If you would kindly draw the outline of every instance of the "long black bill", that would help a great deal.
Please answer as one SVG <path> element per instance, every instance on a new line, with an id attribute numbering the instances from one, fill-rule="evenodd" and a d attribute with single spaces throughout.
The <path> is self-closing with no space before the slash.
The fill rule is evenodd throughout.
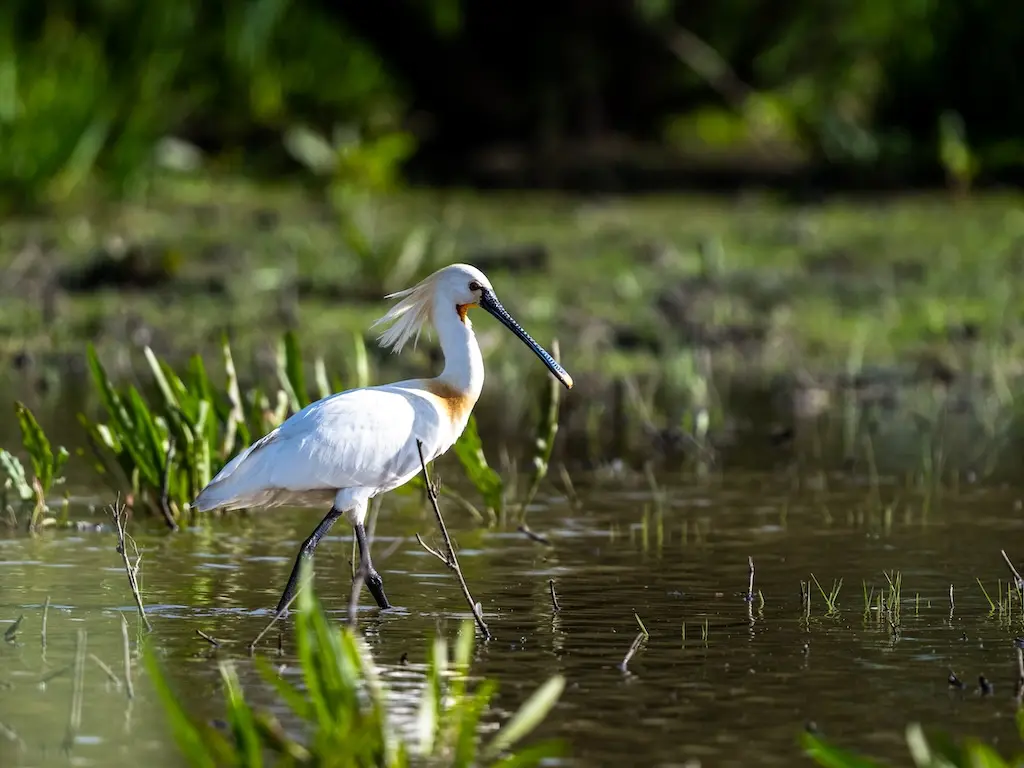
<path id="1" fill-rule="evenodd" d="M 491 291 L 483 289 L 479 305 L 491 314 L 516 335 L 539 357 L 553 374 L 568 389 L 573 388 L 573 379 L 557 361 L 524 330 L 509 314 Z"/>

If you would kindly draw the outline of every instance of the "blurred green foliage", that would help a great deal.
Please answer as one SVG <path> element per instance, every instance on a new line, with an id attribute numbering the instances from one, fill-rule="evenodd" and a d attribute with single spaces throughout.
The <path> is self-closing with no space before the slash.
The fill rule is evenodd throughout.
<path id="1" fill-rule="evenodd" d="M 509 2 L 470 4 L 454 0 L 395 0 L 374 4 L 337 4 L 307 0 L 153 0 L 144 4 L 120 0 L 8 0 L 0 11 L 0 199 L 9 206 L 33 206 L 59 200 L 97 178 L 114 194 L 143 190 L 156 161 L 169 164 L 168 139 L 188 141 L 202 152 L 177 156 L 179 169 L 206 152 L 213 168 L 277 174 L 303 168 L 343 189 L 380 191 L 393 187 L 410 157 L 434 157 L 434 168 L 468 163 L 475 151 L 512 140 L 528 147 L 560 146 L 617 135 L 687 149 L 756 147 L 770 155 L 882 168 L 898 177 L 924 165 L 962 188 L 988 169 L 1024 164 L 1019 128 L 1024 121 L 1024 99 L 1009 85 L 1024 73 L 1024 8 L 1007 0 L 926 0 L 772 4 L 750 0 L 697 4 L 671 0 L 615 0 L 597 5 L 556 3 L 541 23 L 532 8 Z"/>
<path id="2" fill-rule="evenodd" d="M 44 4 L 13 0 L 0 9 L 0 190 L 7 205 L 24 206 L 60 200 L 97 172 L 118 194 L 144 183 L 160 140 L 174 136 L 188 138 L 230 162 L 234 152 L 272 140 L 280 147 L 284 131 L 305 118 L 353 124 L 359 130 L 386 134 L 400 113 L 397 85 L 373 50 L 336 19 L 329 19 L 312 4 L 285 0 L 229 0 L 207 3 L 196 0 L 160 0 L 143 4 L 113 0 L 58 0 Z"/>

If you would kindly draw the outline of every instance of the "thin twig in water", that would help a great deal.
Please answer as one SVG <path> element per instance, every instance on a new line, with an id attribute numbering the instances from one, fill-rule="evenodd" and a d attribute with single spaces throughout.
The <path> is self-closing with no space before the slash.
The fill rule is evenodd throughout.
<path id="1" fill-rule="evenodd" d="M 518 525 L 517 530 L 535 542 L 545 545 L 550 546 L 552 542 L 542 535 L 532 531 L 525 523 Z"/>
<path id="2" fill-rule="evenodd" d="M 645 639 L 645 632 L 640 632 L 636 636 L 619 667 L 621 671 L 626 672 L 630 661 L 636 653 Z"/>
<path id="3" fill-rule="evenodd" d="M 4 634 L 4 640 L 9 643 L 13 643 L 22 622 L 24 618 L 24 614 L 21 614 L 6 630 Z"/>
<path id="4" fill-rule="evenodd" d="M 85 630 L 79 629 L 77 635 L 74 670 L 72 700 L 67 728 L 62 746 L 66 752 L 70 750 L 80 729 L 81 723 L 82 704 L 84 696 L 84 670 L 86 654 L 86 644 L 87 636 Z"/>
<path id="5" fill-rule="evenodd" d="M 121 681 L 108 665 L 105 664 L 99 657 L 91 653 L 88 655 L 94 662 L 107 676 L 119 691 L 121 689 L 122 683 Z"/>
<path id="6" fill-rule="evenodd" d="M 23 741 L 15 730 L 7 724 L 0 722 L 0 736 L 1 736 L 11 742 L 17 744 L 19 749 L 24 749 L 25 745 Z"/>
<path id="7" fill-rule="evenodd" d="M 44 605 L 41 628 L 41 646 L 45 653 L 47 642 L 47 629 L 48 611 L 51 603 L 51 599 L 49 595 L 47 595 Z"/>
<path id="8" fill-rule="evenodd" d="M 215 647 L 220 647 L 221 642 L 201 630 L 196 629 L 196 634 L 210 644 Z"/>
<path id="9" fill-rule="evenodd" d="M 248 647 L 250 654 L 253 652 L 255 647 L 270 630 L 279 619 L 286 614 L 298 596 L 300 592 L 304 587 L 304 584 L 300 582 L 300 586 L 296 590 L 289 601 L 283 606 L 280 611 L 276 612 L 270 621 L 250 643 Z"/>
<path id="10" fill-rule="evenodd" d="M 127 622 L 123 614 L 121 614 L 122 621 L 121 625 L 123 645 L 123 658 L 125 683 L 128 699 L 134 699 L 134 689 L 131 676 L 131 668 L 130 645 Z"/>
<path id="11" fill-rule="evenodd" d="M 754 575 L 755 573 L 753 560 L 751 556 L 748 556 L 748 563 L 749 575 L 748 584 L 747 603 L 753 603 L 753 595 Z"/>
<path id="12" fill-rule="evenodd" d="M 954 611 L 955 606 L 954 599 L 954 586 L 951 582 L 949 589 L 950 618 L 952 618 Z"/>
<path id="13" fill-rule="evenodd" d="M 554 581 L 553 579 L 549 579 L 549 589 L 553 612 L 560 612 L 560 607 L 555 592 Z"/>
<path id="14" fill-rule="evenodd" d="M 437 487 L 431 482 L 424 457 L 422 442 L 417 439 L 417 445 L 424 481 L 429 499 L 435 512 L 441 533 L 447 549 L 447 557 L 427 546 L 417 534 L 417 539 L 424 548 L 436 557 L 450 569 L 454 571 L 458 579 L 461 589 L 479 628 L 485 639 L 490 639 L 492 636 L 483 618 L 480 604 L 474 601 L 461 570 L 439 507 Z"/>
<path id="15" fill-rule="evenodd" d="M 645 626 L 643 622 L 636 611 L 634 609 L 634 616 L 637 623 L 641 631 L 645 638 L 649 638 L 649 633 Z"/>
<path id="16" fill-rule="evenodd" d="M 37 683 L 41 686 L 71 670 L 72 670 L 72 665 L 67 665 L 42 676 Z"/>
<path id="17" fill-rule="evenodd" d="M 580 506 L 580 500 L 568 471 L 564 464 L 559 464 L 559 472 L 566 494 L 571 506 L 576 507 Z"/>
<path id="18" fill-rule="evenodd" d="M 148 631 L 153 630 L 145 612 L 137 580 L 137 576 L 141 561 L 141 556 L 133 538 L 126 533 L 125 527 L 126 523 L 126 506 L 115 503 L 111 508 L 111 514 L 117 530 L 118 538 L 117 551 L 121 554 L 131 590 L 139 613 Z M 127 549 L 126 541 L 130 541 L 136 557 L 134 565 L 130 562 Z"/>
<path id="19" fill-rule="evenodd" d="M 1002 557 L 1013 574 L 1016 581 L 1017 590 L 1024 588 L 1024 580 L 1008 556 L 1005 550 L 1001 550 Z"/>

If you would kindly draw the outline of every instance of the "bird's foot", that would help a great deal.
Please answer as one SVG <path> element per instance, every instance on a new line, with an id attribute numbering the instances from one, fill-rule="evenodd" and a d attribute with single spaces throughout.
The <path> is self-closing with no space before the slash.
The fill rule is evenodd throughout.
<path id="1" fill-rule="evenodd" d="M 383 587 L 383 581 L 381 577 L 375 570 L 371 568 L 366 578 L 366 584 L 370 592 L 380 609 L 389 609 L 391 606 L 385 594 Z"/>

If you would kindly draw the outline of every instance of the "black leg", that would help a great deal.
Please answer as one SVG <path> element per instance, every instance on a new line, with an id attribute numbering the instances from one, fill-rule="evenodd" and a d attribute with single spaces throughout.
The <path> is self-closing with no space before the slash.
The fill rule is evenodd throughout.
<path id="1" fill-rule="evenodd" d="M 387 609 L 391 607 L 384 592 L 382 578 L 373 568 L 364 526 L 361 522 L 354 526 L 360 554 L 361 567 L 365 567 L 365 579 L 368 588 L 380 609 Z"/>
<path id="2" fill-rule="evenodd" d="M 336 509 L 332 505 L 332 508 L 302 545 L 296 559 L 290 576 L 276 610 L 278 614 L 282 613 L 293 596 L 296 590 L 302 561 L 312 558 L 317 545 L 322 537 L 327 533 L 343 512 Z"/>

